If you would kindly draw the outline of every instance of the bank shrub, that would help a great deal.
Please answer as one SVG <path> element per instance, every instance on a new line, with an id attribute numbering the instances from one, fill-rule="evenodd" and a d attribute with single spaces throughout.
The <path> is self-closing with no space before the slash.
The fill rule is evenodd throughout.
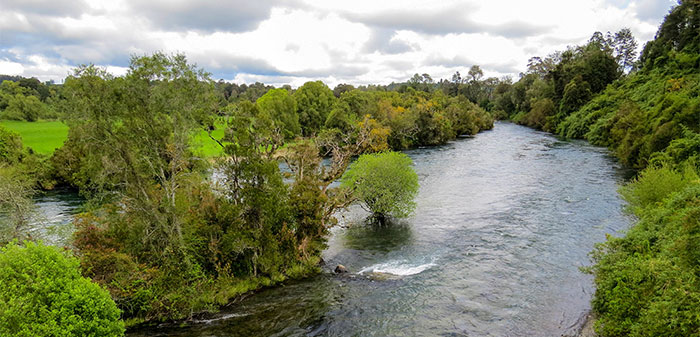
<path id="1" fill-rule="evenodd" d="M 630 209 L 640 220 L 621 238 L 609 236 L 607 242 L 598 244 L 592 255 L 596 263 L 592 270 L 595 275 L 596 290 L 593 302 L 593 306 L 599 317 L 596 326 L 597 332 L 604 336 L 697 336 L 700 331 L 700 240 L 700 182 L 697 171 L 688 166 L 683 171 L 665 167 L 647 169 L 638 178 L 622 189 L 622 194 L 630 204 Z"/>
<path id="2" fill-rule="evenodd" d="M 120 312 L 106 291 L 88 279 L 81 276 L 77 259 L 68 256 L 55 247 L 45 246 L 39 243 L 25 242 L 23 247 L 16 243 L 11 243 L 0 250 L 0 336 L 120 336 L 124 334 L 124 324 L 119 318 Z"/>
<path id="3" fill-rule="evenodd" d="M 14 164 L 20 162 L 23 156 L 22 145 L 21 137 L 18 134 L 0 126 L 0 164 Z"/>

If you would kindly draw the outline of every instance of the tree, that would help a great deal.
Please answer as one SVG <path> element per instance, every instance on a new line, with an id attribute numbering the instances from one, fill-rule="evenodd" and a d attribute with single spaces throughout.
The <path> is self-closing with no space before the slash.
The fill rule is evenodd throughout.
<path id="1" fill-rule="evenodd" d="M 20 162 L 23 156 L 23 150 L 22 142 L 20 136 L 16 133 L 5 128 L 0 125 L 0 165 L 4 164 L 3 163 L 12 165 Z"/>
<path id="2" fill-rule="evenodd" d="M 624 28 L 614 34 L 614 53 L 622 72 L 629 72 L 634 66 L 637 55 L 637 51 L 638 44 L 631 31 L 629 28 Z"/>
<path id="3" fill-rule="evenodd" d="M 484 74 L 481 68 L 477 65 L 473 65 L 468 72 L 468 75 L 470 79 L 469 81 L 471 82 L 475 82 L 480 80 L 484 75 Z"/>
<path id="4" fill-rule="evenodd" d="M 366 154 L 359 157 L 349 168 L 342 178 L 342 186 L 353 189 L 353 195 L 362 202 L 363 207 L 370 211 L 375 219 L 383 223 L 388 216 L 399 217 L 408 217 L 415 208 L 414 199 L 418 192 L 418 177 L 412 167 L 412 160 L 405 154 L 398 152 L 384 152 L 375 154 Z"/>
<path id="5" fill-rule="evenodd" d="M 108 292 L 95 283 L 80 275 L 80 268 L 78 260 L 63 253 L 57 248 L 29 242 L 23 247 L 13 242 L 0 250 L 0 335 L 5 336 L 122 336 L 125 330 L 123 322 L 119 319 L 120 313 Z"/>
<path id="6" fill-rule="evenodd" d="M 316 134 L 325 123 L 329 114 L 335 103 L 336 99 L 332 91 L 321 81 L 307 82 L 296 90 L 293 96 L 296 101 L 298 113 L 303 135 L 308 137 Z"/>
<path id="7" fill-rule="evenodd" d="M 125 215 L 135 220 L 127 222 L 128 230 L 142 239 L 140 250 L 158 252 L 163 258 L 177 258 L 177 253 L 165 254 L 167 250 L 182 253 L 183 242 L 182 227 L 184 212 L 178 202 L 182 195 L 178 193 L 201 161 L 191 153 L 190 144 L 193 134 L 201 129 L 200 124 L 213 115 L 217 101 L 213 85 L 206 73 L 187 62 L 183 55 L 168 55 L 157 53 L 151 56 L 132 58 L 130 68 L 125 77 L 116 78 L 94 66 L 79 67 L 65 82 L 65 112 L 69 126 L 69 137 L 57 158 L 62 158 L 56 166 L 67 167 L 68 180 L 78 186 L 84 195 L 95 198 L 97 205 L 109 201 L 119 201 Z"/>
<path id="8" fill-rule="evenodd" d="M 297 112 L 297 103 L 287 90 L 283 89 L 271 89 L 256 101 L 257 104 L 261 112 L 266 114 L 282 127 L 284 137 L 288 140 L 293 138 L 301 134 L 301 127 L 299 121 L 299 116 Z"/>

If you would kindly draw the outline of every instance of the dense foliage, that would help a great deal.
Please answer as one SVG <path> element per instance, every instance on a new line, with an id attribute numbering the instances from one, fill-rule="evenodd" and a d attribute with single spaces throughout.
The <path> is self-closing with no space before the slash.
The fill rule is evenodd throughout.
<path id="1" fill-rule="evenodd" d="M 35 78 L 28 78 L 0 76 L 0 119 L 5 119 L 35 121 L 40 118 L 47 119 L 52 119 L 57 117 L 52 104 L 59 96 L 60 87 L 50 83 L 42 83 Z"/>
<path id="2" fill-rule="evenodd" d="M 623 189 L 622 193 L 639 222 L 629 230 L 623 238 L 609 237 L 607 242 L 598 245 L 593 255 L 596 264 L 592 269 L 596 276 L 596 292 L 593 305 L 599 316 L 596 329 L 604 336 L 696 336 L 700 334 L 700 280 L 698 276 L 700 269 L 700 248 L 698 244 L 700 237 L 700 182 L 697 171 L 687 165 L 684 169 L 676 169 L 666 166 L 646 169 L 637 179 Z"/>
<path id="3" fill-rule="evenodd" d="M 385 152 L 373 154 L 366 154 L 359 157 L 349 168 L 342 178 L 342 185 L 352 189 L 355 195 L 375 218 L 381 221 L 389 216 L 396 217 L 405 217 L 411 214 L 415 207 L 414 199 L 418 192 L 418 177 L 412 167 L 412 160 L 405 154 L 398 152 Z"/>
<path id="4" fill-rule="evenodd" d="M 107 292 L 98 285 L 81 276 L 78 260 L 61 253 L 58 248 L 27 242 L 22 246 L 12 243 L 0 249 L 0 336 L 123 336 L 125 329 L 119 311 Z"/>

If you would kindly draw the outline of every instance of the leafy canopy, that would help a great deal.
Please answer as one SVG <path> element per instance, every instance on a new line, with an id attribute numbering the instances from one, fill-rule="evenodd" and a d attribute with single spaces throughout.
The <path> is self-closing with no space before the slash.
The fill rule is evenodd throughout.
<path id="1" fill-rule="evenodd" d="M 357 161 L 352 164 L 342 178 L 342 185 L 353 189 L 356 196 L 376 218 L 382 219 L 389 215 L 395 217 L 408 217 L 415 208 L 414 198 L 417 194 L 419 185 L 417 175 L 412 167 L 412 160 L 405 154 L 398 152 L 384 152 L 373 154 L 366 154 L 359 157 Z"/>
<path id="2" fill-rule="evenodd" d="M 124 332 L 124 323 L 119 319 L 120 313 L 107 291 L 80 275 L 79 263 L 77 259 L 64 255 L 55 247 L 27 242 L 25 247 L 12 243 L 0 250 L 0 335 L 5 336 L 122 336 Z"/>

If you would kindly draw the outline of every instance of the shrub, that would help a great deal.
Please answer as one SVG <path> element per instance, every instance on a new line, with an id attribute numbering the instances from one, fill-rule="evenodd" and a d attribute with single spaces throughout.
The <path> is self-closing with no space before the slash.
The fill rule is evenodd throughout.
<path id="1" fill-rule="evenodd" d="M 414 199 L 418 191 L 418 176 L 412 168 L 412 160 L 405 154 L 398 152 L 386 152 L 374 154 L 366 154 L 359 157 L 357 161 L 352 164 L 342 178 L 342 185 L 353 189 L 355 196 L 361 201 L 368 211 L 372 212 L 374 217 L 381 221 L 387 216 L 400 217 L 406 217 L 410 215 L 415 207 Z"/>
<path id="2" fill-rule="evenodd" d="M 80 275 L 78 260 L 61 253 L 58 248 L 27 242 L 24 247 L 13 242 L 0 250 L 0 336 L 120 336 L 124 334 L 124 324 L 119 318 L 120 313 L 107 291 Z"/>

